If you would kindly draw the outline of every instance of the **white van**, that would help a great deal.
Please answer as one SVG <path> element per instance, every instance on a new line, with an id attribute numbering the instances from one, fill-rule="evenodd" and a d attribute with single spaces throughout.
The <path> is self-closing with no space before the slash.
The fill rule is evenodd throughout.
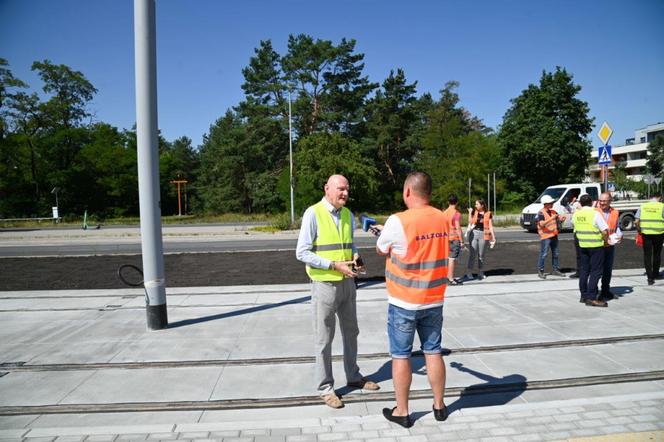
<path id="1" fill-rule="evenodd" d="M 572 225 L 571 220 L 573 211 L 571 205 L 572 200 L 585 193 L 589 195 L 593 201 L 597 201 L 601 192 L 601 187 L 599 183 L 579 183 L 575 184 L 561 184 L 547 187 L 541 195 L 537 198 L 535 202 L 525 207 L 522 212 L 520 223 L 523 228 L 533 232 L 537 230 L 537 225 L 535 221 L 537 214 L 543 207 L 541 203 L 541 198 L 545 195 L 551 196 L 554 200 L 553 209 L 560 214 L 565 214 L 567 219 L 563 222 L 563 229 L 572 229 Z M 618 194 L 613 193 L 614 199 L 612 207 L 619 211 L 619 225 L 622 231 L 632 230 L 634 227 L 634 215 L 637 210 L 646 200 L 639 200 L 627 198 L 620 199 Z"/>
<path id="2" fill-rule="evenodd" d="M 537 225 L 535 219 L 538 212 L 544 207 L 540 199 L 545 195 L 550 195 L 554 200 L 553 208 L 557 213 L 566 215 L 566 219 L 562 224 L 563 229 L 572 229 L 571 215 L 573 211 L 571 206 L 571 202 L 574 198 L 578 199 L 580 195 L 586 193 L 591 197 L 593 201 L 597 201 L 601 192 L 600 184 L 596 183 L 579 183 L 575 184 L 561 184 L 548 187 L 539 196 L 534 202 L 523 209 L 520 221 L 522 227 L 530 231 L 537 231 Z"/>

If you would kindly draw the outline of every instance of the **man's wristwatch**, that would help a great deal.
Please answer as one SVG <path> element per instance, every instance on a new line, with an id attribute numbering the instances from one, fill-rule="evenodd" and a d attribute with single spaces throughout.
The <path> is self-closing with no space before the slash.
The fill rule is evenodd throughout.
<path id="1" fill-rule="evenodd" d="M 329 266 L 329 270 L 335 270 L 335 261 L 331 261 Z"/>

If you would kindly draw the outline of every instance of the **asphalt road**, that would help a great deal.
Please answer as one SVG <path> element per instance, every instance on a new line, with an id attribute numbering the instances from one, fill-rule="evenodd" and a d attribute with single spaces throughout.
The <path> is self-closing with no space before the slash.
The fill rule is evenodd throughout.
<path id="1" fill-rule="evenodd" d="M 20 238 L 14 230 L 0 230 L 0 257 L 22 257 L 111 255 L 141 254 L 141 243 L 137 233 L 130 237 L 125 238 L 111 237 L 93 237 L 86 238 L 85 232 L 81 231 L 81 235 L 74 240 L 63 239 L 56 241 L 8 241 L 9 238 Z M 202 234 L 200 238 L 190 237 L 186 241 L 170 236 L 164 236 L 163 245 L 164 253 L 169 254 L 212 252 L 262 251 L 274 251 L 295 250 L 297 239 L 295 235 L 285 238 L 268 238 L 258 239 L 252 238 L 248 233 L 246 238 L 236 235 L 228 237 L 207 237 Z M 519 241 L 539 242 L 539 236 L 535 233 L 530 233 L 520 229 L 497 229 L 497 238 L 500 243 Z M 372 247 L 376 244 L 373 237 L 358 236 L 355 243 L 360 247 Z M 572 239 L 572 233 L 565 232 L 560 235 L 561 240 Z M 25 232 L 27 239 L 35 232 Z"/>
<path id="2" fill-rule="evenodd" d="M 308 281 L 303 265 L 295 259 L 294 250 L 276 251 L 221 253 L 191 253 L 171 254 L 165 255 L 165 269 L 167 286 L 176 287 L 304 283 Z M 118 277 L 117 272 L 122 264 L 132 264 L 142 268 L 140 255 L 107 255 L 102 256 L 68 257 L 10 257 L 0 258 L 0 290 L 90 289 L 121 288 L 126 287 Z M 494 275 L 526 274 L 536 273 L 539 245 L 536 235 L 531 235 L 536 241 L 516 242 L 500 241 L 494 249 L 487 251 L 486 274 L 490 277 Z M 635 246 L 633 239 L 628 238 L 618 247 L 614 268 L 622 269 L 643 268 L 642 249 Z M 367 266 L 367 274 L 359 279 L 361 283 L 382 280 L 384 272 L 384 260 L 375 253 L 373 245 L 366 247 L 359 246 Z M 560 243 L 560 264 L 563 271 L 567 272 L 575 269 L 575 255 L 573 241 L 563 239 Z M 456 273 L 457 277 L 464 272 L 469 252 L 463 252 Z M 551 261 L 547 256 L 546 271 L 550 271 Z"/>

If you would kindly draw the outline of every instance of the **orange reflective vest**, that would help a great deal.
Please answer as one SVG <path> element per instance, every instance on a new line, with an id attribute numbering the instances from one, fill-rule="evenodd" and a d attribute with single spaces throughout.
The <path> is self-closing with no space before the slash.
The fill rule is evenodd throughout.
<path id="1" fill-rule="evenodd" d="M 456 214 L 459 213 L 456 209 L 452 207 L 448 207 L 443 213 L 447 219 L 448 225 L 449 237 L 449 241 L 461 241 L 462 233 L 460 225 L 456 228 L 453 224 L 453 220 Z"/>
<path id="2" fill-rule="evenodd" d="M 484 240 L 490 240 L 492 239 L 490 231 L 490 226 L 491 212 L 487 210 L 484 214 L 483 222 L 484 232 Z M 475 210 L 472 216 L 471 224 L 477 225 L 478 214 L 479 212 Z"/>
<path id="3" fill-rule="evenodd" d="M 421 306 L 441 302 L 444 298 L 447 282 L 447 269 L 449 249 L 448 226 L 445 215 L 439 210 L 430 206 L 424 208 L 412 209 L 396 214 L 401 222 L 405 233 L 407 244 L 407 254 L 403 257 L 392 255 L 387 257 L 385 274 L 387 290 L 392 297 L 415 306 Z"/>
<path id="4" fill-rule="evenodd" d="M 558 235 L 557 220 L 557 212 L 551 209 L 550 214 L 544 209 L 539 212 L 543 215 L 544 219 L 543 225 L 540 225 L 541 222 L 538 222 L 538 232 L 542 240 L 554 237 L 554 236 Z"/>
<path id="5" fill-rule="evenodd" d="M 606 214 L 599 206 L 596 210 L 601 214 L 607 222 L 608 228 L 608 234 L 610 235 L 616 232 L 618 226 L 619 214 L 618 210 L 610 207 L 608 217 L 607 219 Z"/>

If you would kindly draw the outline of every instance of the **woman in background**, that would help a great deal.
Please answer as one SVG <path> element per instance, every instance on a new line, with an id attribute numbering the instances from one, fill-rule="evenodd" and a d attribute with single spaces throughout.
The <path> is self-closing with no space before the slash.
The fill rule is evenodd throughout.
<path id="1" fill-rule="evenodd" d="M 478 262 L 478 279 L 484 279 L 485 275 L 483 271 L 484 265 L 484 256 L 487 243 L 490 241 L 492 248 L 496 241 L 492 220 L 492 214 L 487 208 L 484 199 L 475 200 L 475 209 L 469 208 L 469 222 L 467 243 L 470 250 L 470 254 L 467 269 L 466 279 L 471 280 L 475 278 L 472 272 L 476 255 Z"/>

